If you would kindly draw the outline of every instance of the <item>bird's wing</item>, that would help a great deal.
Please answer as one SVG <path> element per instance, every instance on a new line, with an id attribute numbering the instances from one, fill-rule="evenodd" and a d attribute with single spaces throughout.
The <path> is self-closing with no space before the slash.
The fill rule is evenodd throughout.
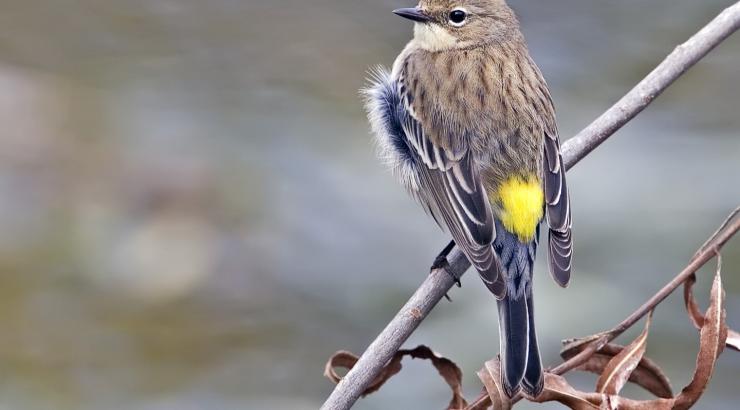
<path id="1" fill-rule="evenodd" d="M 488 288 L 498 297 L 503 297 L 505 293 L 504 279 L 491 245 L 496 234 L 490 205 L 477 168 L 473 162 L 473 157 L 466 142 L 459 136 L 438 134 L 446 131 L 436 129 L 436 138 L 432 139 L 422 123 L 415 115 L 408 96 L 404 95 L 405 88 L 399 84 L 399 118 L 404 140 L 415 158 L 420 189 L 417 195 L 440 225 L 447 228 L 455 241 L 481 275 Z M 438 143 L 441 137 L 449 143 L 443 145 Z"/>
<path id="2" fill-rule="evenodd" d="M 556 132 L 548 132 L 545 137 L 544 158 L 544 180 L 546 203 L 546 213 L 549 230 L 549 270 L 554 280 L 562 287 L 566 287 L 570 281 L 572 253 L 571 212 L 569 195 L 566 180 L 566 174 L 562 157 L 558 136 Z"/>

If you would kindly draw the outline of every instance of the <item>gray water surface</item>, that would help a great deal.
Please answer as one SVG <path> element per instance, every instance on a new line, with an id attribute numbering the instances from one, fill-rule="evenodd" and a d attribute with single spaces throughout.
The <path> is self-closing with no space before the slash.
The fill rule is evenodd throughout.
<path id="1" fill-rule="evenodd" d="M 317 409 L 333 387 L 322 375 L 325 360 L 339 348 L 361 352 L 425 277 L 428 266 L 447 239 L 377 161 L 358 94 L 372 65 L 389 64 L 411 35 L 411 26 L 389 12 L 411 1 L 93 0 L 0 0 L 0 316 L 0 409 Z M 576 246 L 574 281 L 567 291 L 550 282 L 540 257 L 536 287 L 540 342 L 546 363 L 557 363 L 560 339 L 595 333 L 620 321 L 685 266 L 694 251 L 740 201 L 740 37 L 729 38 L 642 114 L 569 174 Z M 625 93 L 675 47 L 731 3 L 727 0 L 571 1 L 510 0 L 520 16 L 533 55 L 545 74 L 557 105 L 562 139 L 568 139 Z M 415 334 L 407 345 L 426 344 L 457 362 L 464 371 L 467 396 L 475 397 L 481 386 L 474 373 L 498 351 L 495 303 L 475 276 L 469 274 Z M 662 365 L 678 391 L 691 378 L 698 337 L 685 315 L 680 294 L 657 309 L 647 354 Z M 379 393 L 359 402 L 357 409 L 443 408 L 449 400 L 445 385 L 428 363 L 412 362 Z M 735 409 L 740 354 L 725 352 L 700 408 Z M 740 242 L 734 241 L 723 251 L 728 321 L 740 329 Z M 713 267 L 704 270 L 697 292 L 704 307 Z M 592 377 L 574 375 L 570 380 L 583 389 L 594 388 Z M 633 397 L 647 397 L 637 389 L 628 390 Z M 627 344 L 637 329 L 619 341 Z"/>

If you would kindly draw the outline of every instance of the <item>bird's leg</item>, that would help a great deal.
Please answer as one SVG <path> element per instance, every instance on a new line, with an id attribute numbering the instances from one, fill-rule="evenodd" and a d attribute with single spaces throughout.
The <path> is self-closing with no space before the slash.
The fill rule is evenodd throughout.
<path id="1" fill-rule="evenodd" d="M 445 272 L 452 277 L 458 287 L 461 287 L 460 279 L 453 274 L 447 269 L 449 265 L 447 257 L 452 250 L 455 246 L 454 239 L 445 247 L 435 259 L 431 267 L 432 272 L 438 269 L 444 269 Z M 447 295 L 444 296 L 450 301 L 451 301 L 450 297 Z"/>
<path id="2" fill-rule="evenodd" d="M 449 267 L 447 257 L 455 246 L 454 239 L 443 249 L 435 259 L 430 269 L 432 271 L 439 269 L 445 268 Z"/>

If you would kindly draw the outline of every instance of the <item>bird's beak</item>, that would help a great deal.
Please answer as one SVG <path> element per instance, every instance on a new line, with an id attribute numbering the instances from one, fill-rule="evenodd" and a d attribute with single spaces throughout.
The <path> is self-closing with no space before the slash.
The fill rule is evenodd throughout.
<path id="1" fill-rule="evenodd" d="M 431 20 L 430 16 L 426 14 L 418 8 L 400 8 L 402 9 L 397 9 L 392 12 L 397 15 L 411 20 L 417 22 L 421 23 L 425 23 Z"/>

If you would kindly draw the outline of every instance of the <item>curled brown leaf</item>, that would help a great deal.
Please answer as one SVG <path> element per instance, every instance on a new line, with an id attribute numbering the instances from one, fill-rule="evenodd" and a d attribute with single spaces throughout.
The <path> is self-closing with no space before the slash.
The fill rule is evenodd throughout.
<path id="1" fill-rule="evenodd" d="M 503 388 L 500 384 L 501 376 L 500 365 L 500 359 L 497 357 L 496 359 L 486 362 L 484 366 L 477 374 L 484 385 L 494 409 L 499 410 L 509 410 L 512 406 L 512 401 L 506 394 Z"/>
<path id="2" fill-rule="evenodd" d="M 601 409 L 616 410 L 668 410 L 673 408 L 673 399 L 660 399 L 645 401 L 639 401 L 626 398 L 619 396 L 605 396 L 604 402 L 602 402 Z"/>
<path id="3" fill-rule="evenodd" d="M 574 410 L 587 410 L 591 409 L 608 410 L 667 410 L 672 408 L 673 404 L 673 399 L 667 399 L 663 398 L 646 401 L 638 401 L 616 395 L 611 395 L 596 393 L 589 393 L 580 391 L 570 386 L 566 379 L 561 376 L 555 375 L 551 373 L 545 373 L 545 386 L 542 394 L 536 398 L 530 400 L 537 403 L 552 402 L 558 402 Z"/>
<path id="4" fill-rule="evenodd" d="M 684 284 L 684 300 L 688 315 L 691 321 L 697 329 L 701 329 L 704 323 L 704 315 L 700 310 L 697 302 L 693 294 L 693 288 L 697 281 L 697 276 L 693 273 Z"/>
<path id="5" fill-rule="evenodd" d="M 720 270 L 718 268 L 713 284 L 710 299 L 710 305 L 705 315 L 700 334 L 700 349 L 697 356 L 696 369 L 689 385 L 684 388 L 675 399 L 675 409 L 688 409 L 699 399 L 705 390 L 712 376 L 717 358 L 721 353 L 725 345 L 728 334 L 726 323 L 726 313 L 724 307 L 724 301 L 725 295 L 722 283 Z"/>
<path id="6" fill-rule="evenodd" d="M 660 398 L 673 398 L 672 388 L 670 381 L 660 367 L 654 361 L 644 356 L 631 375 L 629 381 L 640 386 L 649 392 Z M 588 359 L 588 361 L 578 367 L 577 370 L 584 371 L 600 375 L 604 372 L 608 363 L 617 355 L 623 351 L 624 347 L 616 344 L 608 344 Z"/>
<path id="7" fill-rule="evenodd" d="M 693 292 L 694 285 L 696 284 L 697 278 L 695 274 L 692 274 L 684 284 L 684 301 L 690 320 L 699 331 L 704 326 L 705 317 L 703 313 L 701 312 Z M 740 333 L 728 328 L 728 336 L 726 342 L 726 346 L 732 348 L 733 350 L 740 351 Z M 717 271 L 721 271 L 721 255 L 717 254 L 718 261 L 717 264 Z"/>
<path id="8" fill-rule="evenodd" d="M 344 351 L 338 351 L 330 358 L 325 367 L 324 375 L 337 385 L 343 376 L 339 376 L 335 369 L 340 368 L 351 370 L 360 358 L 350 352 Z M 362 395 L 363 397 L 378 391 L 388 380 L 401 371 L 402 368 L 401 363 L 403 356 L 397 353 L 391 361 L 385 366 L 381 372 L 366 389 Z"/>
<path id="9" fill-rule="evenodd" d="M 537 403 L 554 402 L 558 402 L 575 410 L 583 410 L 600 409 L 603 402 L 604 396 L 596 393 L 588 393 L 579 391 L 570 386 L 566 379 L 561 376 L 555 375 L 551 373 L 545 373 L 545 382 L 543 392 L 536 398 L 531 398 L 532 401 Z"/>
<path id="10" fill-rule="evenodd" d="M 649 358 L 643 357 L 629 379 L 629 381 L 638 385 L 660 398 L 669 398 L 673 397 L 672 387 L 668 378 L 659 366 Z M 585 371 L 601 375 L 604 371 L 608 363 L 618 354 L 623 351 L 624 347 L 616 344 L 606 344 L 593 354 L 588 359 L 585 363 L 577 367 L 578 370 Z M 567 340 L 563 342 L 564 347 L 561 351 L 561 357 L 567 361 L 579 354 L 601 339 L 605 334 L 604 332 L 584 338 L 574 339 Z"/>
<path id="11" fill-rule="evenodd" d="M 563 340 L 562 343 L 563 347 L 561 348 L 560 355 L 566 360 L 570 359 L 583 351 L 587 348 L 594 344 L 597 344 L 595 351 L 600 350 L 605 345 L 606 345 L 609 338 L 609 332 L 602 332 L 586 337 Z"/>
<path id="12" fill-rule="evenodd" d="M 596 392 L 611 395 L 618 395 L 642 359 L 646 350 L 650 324 L 652 319 L 652 311 L 648 316 L 643 332 L 631 343 L 609 361 L 599 378 L 597 383 Z"/>
<path id="13" fill-rule="evenodd" d="M 402 370 L 402 359 L 407 356 L 417 359 L 429 360 L 446 382 L 454 393 L 447 410 L 463 409 L 468 405 L 462 394 L 462 371 L 454 362 L 435 353 L 428 346 L 419 346 L 414 349 L 408 350 L 399 350 L 384 368 L 379 375 L 362 394 L 363 397 L 378 391 L 387 381 Z M 324 375 L 336 384 L 343 378 L 334 370 L 338 368 L 351 369 L 358 362 L 358 357 L 350 352 L 339 351 L 330 358 L 326 365 Z"/>
<path id="14" fill-rule="evenodd" d="M 453 396 L 447 409 L 462 409 L 468 405 L 463 396 L 462 387 L 462 379 L 463 375 L 461 369 L 452 361 L 435 353 L 429 348 L 425 346 L 420 346 L 412 350 L 400 351 L 398 352 L 403 355 L 408 355 L 413 358 L 418 359 L 430 360 L 439 373 L 441 375 L 453 392 Z"/>

